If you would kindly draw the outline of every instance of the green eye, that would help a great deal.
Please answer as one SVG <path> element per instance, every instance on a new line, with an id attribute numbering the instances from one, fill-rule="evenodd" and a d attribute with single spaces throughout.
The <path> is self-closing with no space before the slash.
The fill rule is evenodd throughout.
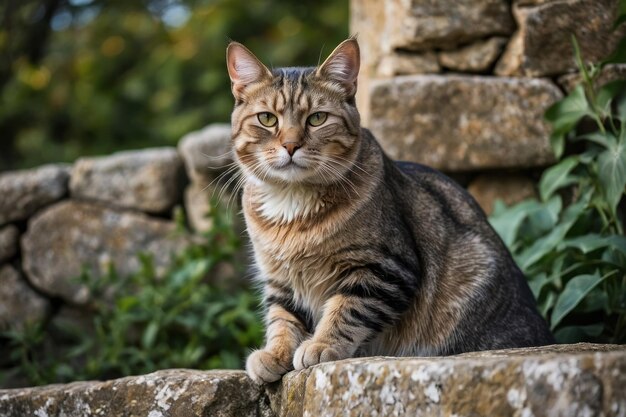
<path id="1" fill-rule="evenodd" d="M 314 126 L 314 127 L 319 126 L 325 122 L 327 118 L 327 113 L 323 112 L 317 112 L 312 114 L 308 117 L 307 122 L 309 125 Z"/>
<path id="2" fill-rule="evenodd" d="M 267 112 L 262 112 L 257 115 L 257 117 L 259 121 L 263 126 L 268 127 L 272 127 L 276 125 L 277 121 L 277 117 L 271 113 Z"/>

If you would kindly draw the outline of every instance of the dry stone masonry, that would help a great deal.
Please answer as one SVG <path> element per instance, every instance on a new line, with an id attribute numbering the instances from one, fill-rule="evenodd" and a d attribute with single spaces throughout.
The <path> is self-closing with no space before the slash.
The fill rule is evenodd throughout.
<path id="1" fill-rule="evenodd" d="M 484 189 L 502 190 L 496 197 L 514 203 L 527 195 L 505 186 L 513 178 L 525 177 L 529 180 L 554 159 L 549 144 L 549 127 L 542 117 L 546 109 L 570 90 L 578 79 L 571 40 L 572 33 L 577 37 L 585 61 L 596 62 L 610 55 L 626 32 L 626 24 L 614 32 L 612 28 L 618 12 L 618 0 L 388 0 L 351 0 L 351 32 L 357 34 L 362 48 L 362 62 L 357 99 L 364 124 L 370 128 L 393 157 L 431 165 L 463 180 L 479 201 L 494 201 L 477 193 Z M 615 78 L 625 78 L 626 65 L 608 66 L 599 84 Z M 472 182 L 486 171 L 490 172 L 489 187 L 473 187 Z M 487 212 L 493 208 L 483 205 Z"/>
<path id="2" fill-rule="evenodd" d="M 290 372 L 281 381 L 269 386 L 257 386 L 241 371 L 217 371 L 165 370 L 146 375 L 101 382 L 96 381 L 11 390 L 0 390 L 0 417 L 42 416 L 50 417 L 73 416 L 126 416 L 173 417 L 202 416 L 215 417 L 340 417 L 380 416 L 388 417 L 414 416 L 565 417 L 623 417 L 626 413 L 626 346 L 581 344 L 472 353 L 442 358 L 388 358 L 384 357 L 353 359 L 322 364 L 300 372 Z"/>

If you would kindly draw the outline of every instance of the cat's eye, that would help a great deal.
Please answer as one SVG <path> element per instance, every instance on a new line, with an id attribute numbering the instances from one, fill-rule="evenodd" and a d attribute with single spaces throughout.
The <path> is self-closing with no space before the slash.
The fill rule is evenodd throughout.
<path id="1" fill-rule="evenodd" d="M 257 117 L 259 121 L 263 126 L 268 127 L 272 127 L 276 125 L 277 121 L 277 117 L 271 113 L 267 112 L 262 112 L 257 115 Z"/>
<path id="2" fill-rule="evenodd" d="M 317 127 L 315 126 L 319 126 L 325 122 L 327 118 L 327 113 L 323 112 L 318 112 L 311 114 L 307 119 L 307 123 L 312 126 Z"/>

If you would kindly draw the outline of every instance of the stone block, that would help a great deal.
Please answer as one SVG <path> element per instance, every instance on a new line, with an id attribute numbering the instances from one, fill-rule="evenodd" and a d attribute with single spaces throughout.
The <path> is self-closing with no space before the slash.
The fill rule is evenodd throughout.
<path id="1" fill-rule="evenodd" d="M 161 275 L 170 262 L 172 254 L 183 249 L 189 241 L 185 236 L 175 235 L 176 226 L 173 222 L 149 217 L 140 213 L 120 211 L 90 203 L 69 200 L 50 207 L 30 220 L 27 233 L 22 237 L 22 256 L 23 268 L 33 285 L 45 293 L 78 304 L 86 302 L 88 298 L 87 289 L 74 280 L 84 268 L 95 278 L 107 273 L 112 265 L 118 274 L 125 275 L 137 271 L 140 266 L 138 253 L 152 254 L 157 273 Z"/>
<path id="2" fill-rule="evenodd" d="M 231 145 L 231 128 L 230 124 L 212 124 L 199 131 L 192 132 L 184 136 L 180 141 L 178 145 L 178 151 L 182 157 L 187 174 L 192 181 L 206 186 L 220 174 L 232 167 L 233 159 Z"/>
<path id="3" fill-rule="evenodd" d="M 508 206 L 518 203 L 525 199 L 538 196 L 535 189 L 535 183 L 528 177 L 518 174 L 501 174 L 493 175 L 483 174 L 472 180 L 467 189 L 469 193 L 473 196 L 488 216 L 492 213 L 494 204 L 496 200 L 501 200 Z"/>
<path id="4" fill-rule="evenodd" d="M 428 0 L 390 0 L 385 3 L 386 34 L 389 50 L 397 49 L 422 50 L 438 48 L 450 48 L 495 35 L 508 35 L 514 31 L 514 23 L 511 14 L 509 0 L 446 0 L 442 1 Z"/>
<path id="5" fill-rule="evenodd" d="M 626 64 L 611 64 L 613 65 L 608 65 L 603 68 L 595 82 L 595 87 L 600 88 L 610 82 L 618 80 L 626 80 Z M 583 79 L 579 72 L 564 75 L 558 78 L 558 84 L 564 88 L 568 92 L 572 91 Z"/>
<path id="6" fill-rule="evenodd" d="M 507 42 L 507 38 L 501 37 L 493 37 L 486 40 L 480 40 L 456 50 L 450 51 L 444 51 L 439 54 L 439 62 L 442 67 L 455 71 L 480 73 L 489 70 L 497 60 Z"/>
<path id="7" fill-rule="evenodd" d="M 73 168 L 70 183 L 71 194 L 73 198 L 104 202 L 117 207 L 134 209 L 151 213 L 165 213 L 181 200 L 184 177 L 182 162 L 175 148 L 155 148 L 146 150 L 118 152 L 109 156 L 82 158 L 76 161 Z"/>
<path id="8" fill-rule="evenodd" d="M 549 127 L 543 119 L 543 113 L 550 105 L 562 97 L 560 90 L 548 80 L 465 76 L 416 75 L 376 81 L 372 86 L 370 109 L 371 113 L 370 128 L 384 148 L 393 159 L 417 162 L 449 172 L 496 168 L 527 167 L 542 166 L 555 161 L 549 143 Z"/>
<path id="9" fill-rule="evenodd" d="M 66 195 L 68 190 L 69 166 L 58 164 L 51 164 L 32 169 L 0 173 L 0 218 L 0 225 L 15 221 L 20 221 L 26 219 L 38 210 L 60 199 Z"/>
<path id="10" fill-rule="evenodd" d="M 406 75 L 419 74 L 436 73 L 440 72 L 440 67 L 438 63 L 437 56 L 434 52 L 419 53 L 393 52 L 383 57 L 377 70 L 377 76 L 382 77 L 390 77 L 398 75 Z"/>
<path id="11" fill-rule="evenodd" d="M 8 225 L 0 228 L 0 263 L 9 259 L 16 255 L 18 253 L 19 245 L 19 231 L 17 227 L 13 225 Z"/>
<path id="12" fill-rule="evenodd" d="M 35 322 L 43 319 L 46 315 L 50 306 L 48 300 L 41 296 L 31 289 L 20 272 L 11 265 L 0 265 L 0 330 L 13 329 L 20 329 L 28 323 Z"/>
<path id="13" fill-rule="evenodd" d="M 621 416 L 626 408 L 626 352 L 625 346 L 580 344 L 481 352 L 438 358 L 362 358 L 322 364 L 299 373 L 293 372 L 286 375 L 270 397 L 274 411 L 280 417 L 393 416 L 529 416 L 540 417 L 563 416 Z"/>
<path id="14" fill-rule="evenodd" d="M 584 61 L 598 62 L 609 55 L 616 47 L 619 40 L 626 32 L 626 26 L 622 25 L 621 29 L 613 32 L 611 28 L 617 16 L 619 2 L 615 0 L 564 0 L 548 2 L 534 7 L 514 7 L 513 9 L 518 28 L 508 45 L 495 70 L 497 75 L 535 77 L 563 74 L 576 68 L 571 38 L 576 35 Z"/>
<path id="15" fill-rule="evenodd" d="M 5 417 L 40 416 L 52 417 L 71 416 L 126 416 L 171 417 L 205 416 L 216 417 L 271 417 L 262 389 L 249 380 L 243 371 L 201 371 L 176 369 L 160 371 L 142 376 L 135 376 L 103 382 L 94 381 L 10 390 L 0 390 L 0 415 Z"/>

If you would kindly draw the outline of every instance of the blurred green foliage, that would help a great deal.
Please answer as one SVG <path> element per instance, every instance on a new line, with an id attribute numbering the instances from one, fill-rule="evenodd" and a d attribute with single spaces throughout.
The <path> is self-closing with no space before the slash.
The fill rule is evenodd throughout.
<path id="1" fill-rule="evenodd" d="M 0 170 L 28 167 L 52 161 L 71 161 L 82 155 L 110 153 L 114 150 L 174 144 L 184 134 L 212 122 L 228 122 L 233 101 L 225 65 L 225 49 L 230 39 L 244 43 L 270 66 L 314 65 L 337 44 L 348 36 L 348 0 L 319 0 L 313 3 L 284 0 L 152 0 L 134 1 L 112 0 L 4 0 L 0 5 Z"/>

